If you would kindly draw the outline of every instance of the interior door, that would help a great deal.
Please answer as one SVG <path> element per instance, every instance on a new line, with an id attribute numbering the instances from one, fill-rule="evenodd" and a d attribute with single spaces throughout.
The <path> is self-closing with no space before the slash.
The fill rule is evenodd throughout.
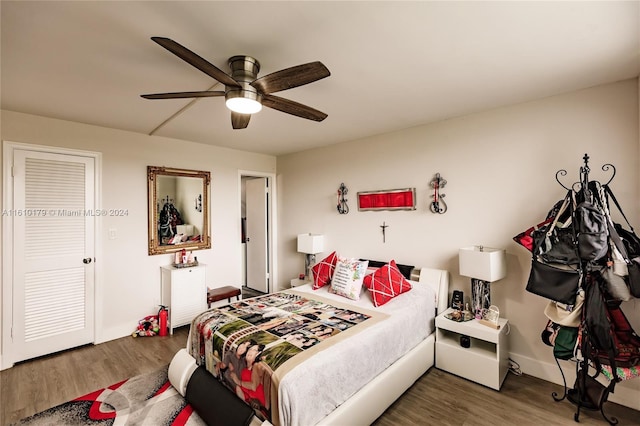
<path id="1" fill-rule="evenodd" d="M 13 158 L 13 251 L 12 316 L 10 358 L 15 362 L 94 342 L 94 242 L 95 217 L 100 214 L 95 208 L 95 159 L 91 157 L 16 149 Z"/>
<path id="2" fill-rule="evenodd" d="M 268 240 L 267 236 L 268 228 L 268 193 L 267 178 L 263 177 L 258 177 L 253 179 L 247 179 L 245 185 L 246 221 L 246 257 L 247 287 L 265 293 L 269 293 L 268 248 Z"/>

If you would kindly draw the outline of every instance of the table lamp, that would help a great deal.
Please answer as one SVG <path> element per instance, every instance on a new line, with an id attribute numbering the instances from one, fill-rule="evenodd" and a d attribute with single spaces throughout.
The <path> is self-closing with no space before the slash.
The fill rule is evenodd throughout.
<path id="1" fill-rule="evenodd" d="M 461 248 L 459 251 L 459 271 L 460 275 L 472 278 L 471 282 L 472 298 L 472 308 L 475 318 L 480 319 L 482 316 L 483 309 L 488 309 L 491 304 L 490 289 L 489 283 L 497 281 L 506 276 L 506 254 L 504 249 L 485 247 L 481 246 L 476 246 Z"/>
<path id="2" fill-rule="evenodd" d="M 299 234 L 297 237 L 297 251 L 306 254 L 305 259 L 305 278 L 309 278 L 311 275 L 311 267 L 315 262 L 315 255 L 322 252 L 324 249 L 324 239 L 323 235 L 307 233 L 308 234 Z"/>

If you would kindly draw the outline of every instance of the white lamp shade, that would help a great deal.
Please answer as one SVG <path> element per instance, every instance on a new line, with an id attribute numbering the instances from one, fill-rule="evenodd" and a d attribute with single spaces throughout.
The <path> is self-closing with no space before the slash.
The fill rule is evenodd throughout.
<path id="1" fill-rule="evenodd" d="M 312 234 L 299 234 L 297 238 L 297 251 L 301 253 L 311 254 L 315 254 L 320 253 L 324 250 L 324 240 L 323 235 Z"/>
<path id="2" fill-rule="evenodd" d="M 504 249 L 500 249 L 480 246 L 474 246 L 459 249 L 459 271 L 460 275 L 489 282 L 500 280 L 506 276 L 506 254 Z"/>

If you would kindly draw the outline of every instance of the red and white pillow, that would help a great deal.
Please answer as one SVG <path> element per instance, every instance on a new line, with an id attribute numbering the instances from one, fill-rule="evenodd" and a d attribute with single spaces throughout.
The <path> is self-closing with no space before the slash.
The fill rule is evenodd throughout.
<path id="1" fill-rule="evenodd" d="M 382 267 L 372 274 L 368 275 L 364 278 L 364 285 L 371 293 L 374 305 L 378 307 L 383 305 L 399 295 L 412 289 L 411 283 L 405 278 L 397 267 L 395 261 L 391 260 L 390 262 Z"/>
<path id="2" fill-rule="evenodd" d="M 312 288 L 316 290 L 328 284 L 332 279 L 337 260 L 337 255 L 335 251 L 334 251 L 324 259 L 312 267 L 313 279 L 313 284 Z"/>
<path id="3" fill-rule="evenodd" d="M 343 296 L 353 300 L 359 300 L 364 279 L 367 268 L 368 261 L 361 261 L 357 259 L 352 259 L 339 257 L 337 261 L 329 290 L 329 292 Z"/>

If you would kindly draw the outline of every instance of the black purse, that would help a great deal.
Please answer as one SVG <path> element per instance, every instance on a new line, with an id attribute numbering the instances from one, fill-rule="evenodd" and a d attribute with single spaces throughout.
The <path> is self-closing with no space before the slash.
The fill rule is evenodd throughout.
<path id="1" fill-rule="evenodd" d="M 629 289 L 632 295 L 637 298 L 640 298 L 640 257 L 637 257 L 629 261 L 631 262 L 627 265 L 629 274 L 628 279 Z"/>
<path id="2" fill-rule="evenodd" d="M 611 189 L 608 185 L 603 185 L 607 195 L 612 199 L 630 229 L 630 231 L 623 228 L 621 224 L 614 223 L 614 228 L 625 247 L 629 256 L 633 258 L 640 256 L 640 238 L 635 233 L 635 231 L 623 211 Z"/>
<path id="3" fill-rule="evenodd" d="M 582 275 L 581 271 L 567 267 L 563 268 L 550 265 L 539 261 L 534 257 L 532 260 L 531 270 L 526 288 L 527 291 L 545 298 L 570 305 L 575 305 L 577 293 L 581 282 Z"/>
<path id="4" fill-rule="evenodd" d="M 627 263 L 628 275 L 626 278 L 630 292 L 635 298 L 640 298 L 640 238 L 636 235 L 634 230 L 630 223 L 626 217 L 613 193 L 608 185 L 603 185 L 608 196 L 612 199 L 631 230 L 629 231 L 625 229 L 619 224 L 615 224 L 611 226 L 612 221 L 608 221 L 609 231 L 609 235 Z"/>
<path id="5" fill-rule="evenodd" d="M 606 256 L 609 248 L 608 241 L 608 237 L 607 224 L 605 215 L 597 205 L 590 201 L 584 201 L 577 206 L 575 213 L 577 232 L 578 252 L 581 259 L 591 261 L 598 260 Z"/>
<path id="6" fill-rule="evenodd" d="M 538 248 L 533 253 L 537 253 L 541 261 L 548 264 L 578 265 L 580 261 L 576 247 L 574 231 L 571 227 L 563 228 L 559 228 L 552 223 L 533 232 L 534 242 L 534 246 Z"/>
<path id="7" fill-rule="evenodd" d="M 533 242 L 533 256 L 538 258 L 541 262 L 548 264 L 573 265 L 580 265 L 580 260 L 577 249 L 575 231 L 571 222 L 573 210 L 573 202 L 570 190 L 566 196 L 563 203 L 553 221 L 532 232 Z"/>
<path id="8" fill-rule="evenodd" d="M 578 290 L 581 282 L 582 274 L 577 249 L 575 231 L 571 222 L 574 203 L 571 189 L 565 197 L 564 201 L 552 223 L 544 226 L 533 233 L 534 245 L 531 268 L 526 290 L 532 293 L 554 301 L 570 305 L 575 304 Z M 560 219 L 564 221 L 564 226 L 560 226 Z"/>
<path id="9" fill-rule="evenodd" d="M 567 394 L 569 401 L 577 405 L 578 404 L 587 409 L 594 410 L 600 409 L 603 403 L 607 401 L 609 391 L 609 387 L 606 387 L 599 382 L 594 377 L 583 371 L 578 371 L 576 379 L 573 389 L 570 389 Z"/>

